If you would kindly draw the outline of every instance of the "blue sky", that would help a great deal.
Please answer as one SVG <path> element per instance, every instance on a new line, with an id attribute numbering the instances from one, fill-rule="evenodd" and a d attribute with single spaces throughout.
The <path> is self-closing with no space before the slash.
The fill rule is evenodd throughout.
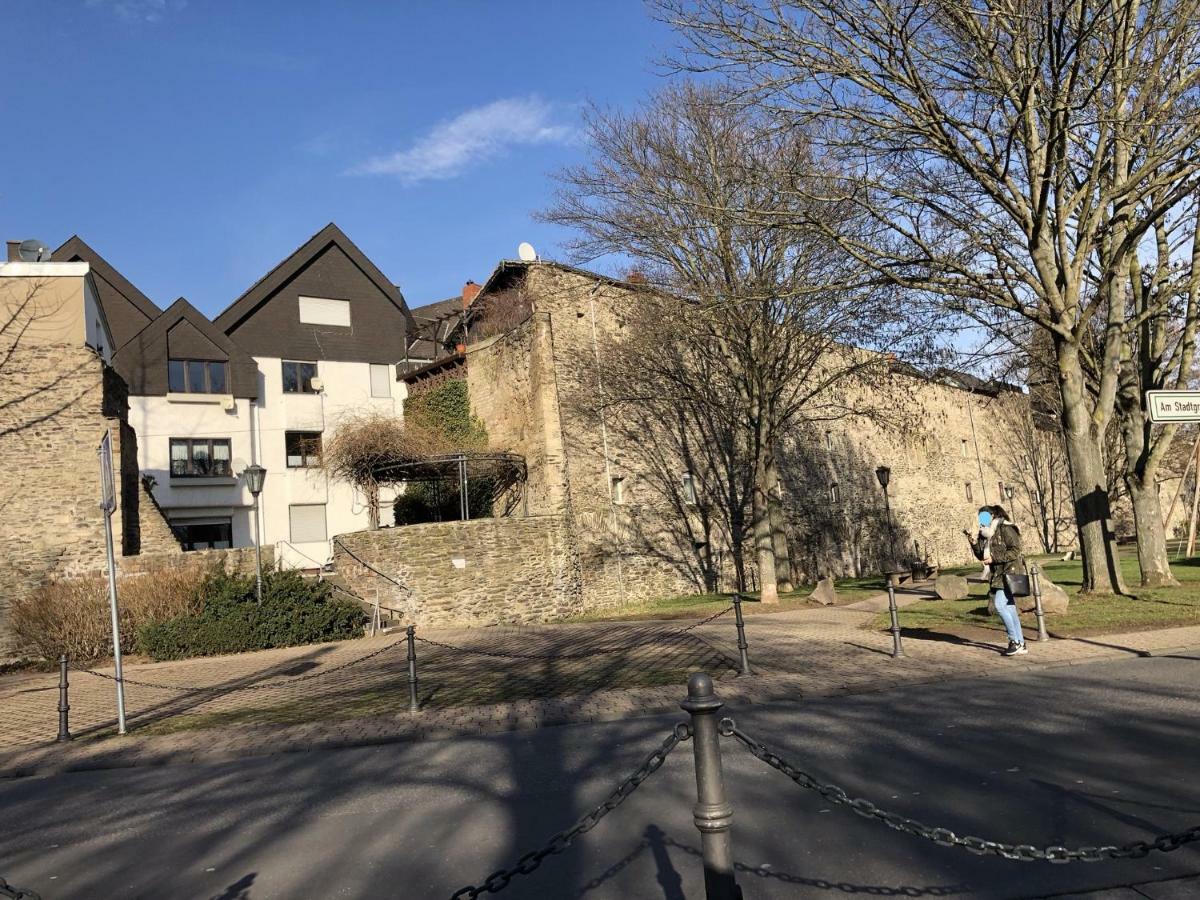
<path id="1" fill-rule="evenodd" d="M 583 158 L 579 112 L 586 101 L 625 107 L 636 103 L 663 81 L 657 62 L 673 41 L 669 30 L 651 20 L 640 0 L 573 0 L 564 3 L 467 0 L 338 3 L 295 0 L 46 0 L 9 11 L 0 35 L 4 137 L 0 144 L 0 219 L 4 239 L 38 237 L 53 246 L 77 232 L 162 307 L 181 295 L 213 315 L 324 224 L 335 220 L 402 290 L 413 307 L 454 294 L 468 277 L 480 281 L 524 239 L 545 257 L 559 257 L 564 232 L 530 217 L 550 199 L 553 171 Z"/>

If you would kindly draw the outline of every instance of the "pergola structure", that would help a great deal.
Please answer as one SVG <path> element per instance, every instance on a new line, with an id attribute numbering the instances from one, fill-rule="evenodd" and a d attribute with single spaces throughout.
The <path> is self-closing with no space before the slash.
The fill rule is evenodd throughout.
<path id="1" fill-rule="evenodd" d="M 527 477 L 527 468 L 524 458 L 517 454 L 495 451 L 460 451 L 453 453 L 379 463 L 372 470 L 372 476 L 378 484 L 430 483 L 438 493 L 443 485 L 457 485 L 460 501 L 460 518 L 465 521 L 471 519 L 470 492 L 471 482 L 489 484 L 491 496 L 489 506 L 493 515 L 504 516 L 510 515 L 524 499 L 524 487 Z M 495 510 L 498 504 L 502 511 Z"/>

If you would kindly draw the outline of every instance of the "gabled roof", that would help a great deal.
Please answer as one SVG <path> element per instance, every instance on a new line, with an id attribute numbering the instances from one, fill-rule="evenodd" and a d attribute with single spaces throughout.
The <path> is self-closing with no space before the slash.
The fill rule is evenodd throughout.
<path id="1" fill-rule="evenodd" d="M 337 246 L 407 318 L 410 313 L 398 288 L 390 282 L 368 257 L 353 243 L 337 225 L 331 222 L 319 231 L 261 278 L 217 316 L 214 321 L 218 328 L 228 333 L 251 315 L 279 289 L 311 262 L 332 245 Z"/>
<path id="2" fill-rule="evenodd" d="M 229 359 L 232 381 L 231 392 L 240 397 L 257 397 L 258 369 L 253 358 L 188 301 L 181 296 L 143 329 L 120 348 L 114 356 L 113 365 L 126 381 L 134 394 L 152 395 L 165 393 L 168 332 L 181 321 L 186 321 L 222 351 Z"/>
<path id="3" fill-rule="evenodd" d="M 74 235 L 53 252 L 52 259 L 64 262 L 85 261 L 90 264 L 99 301 L 114 332 L 113 337 L 119 346 L 139 331 L 143 325 L 158 316 L 162 310 L 119 272 L 102 256 L 78 236 Z"/>

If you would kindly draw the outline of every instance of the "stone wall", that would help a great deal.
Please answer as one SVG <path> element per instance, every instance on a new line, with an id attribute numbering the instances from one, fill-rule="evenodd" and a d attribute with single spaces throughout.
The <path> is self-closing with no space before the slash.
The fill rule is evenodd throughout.
<path id="1" fill-rule="evenodd" d="M 562 516 L 533 516 L 522 518 L 485 519 L 404 526 L 340 535 L 334 542 L 336 572 L 358 596 L 402 612 L 405 620 L 420 625 L 455 625 L 474 626 L 551 621 L 577 614 L 588 608 L 581 591 L 579 566 L 566 521 Z M 363 562 L 401 583 L 402 588 L 375 574 Z"/>
<path id="2" fill-rule="evenodd" d="M 112 518 L 115 553 L 139 551 L 142 537 L 147 535 L 154 550 L 179 550 L 164 521 L 154 521 L 157 509 L 140 501 L 133 432 L 125 423 L 125 387 L 93 350 L 85 346 L 42 344 L 35 347 L 12 346 L 0 374 L 0 458 L 6 461 L 0 472 L 0 567 L 7 576 L 6 590 L 0 593 L 0 659 L 16 652 L 7 625 L 7 608 L 12 596 L 30 591 L 47 578 L 68 576 L 105 567 L 106 552 L 97 448 L 106 430 L 111 433 L 118 507 Z M 135 462 L 131 473 L 127 465 L 131 456 Z"/>

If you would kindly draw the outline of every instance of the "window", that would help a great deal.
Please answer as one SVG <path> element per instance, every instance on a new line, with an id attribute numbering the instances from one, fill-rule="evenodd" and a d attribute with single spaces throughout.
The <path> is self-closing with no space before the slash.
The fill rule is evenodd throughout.
<path id="1" fill-rule="evenodd" d="M 694 476 L 690 472 L 682 476 L 682 494 L 683 500 L 686 505 L 696 505 L 697 501 L 697 495 Z"/>
<path id="2" fill-rule="evenodd" d="M 832 432 L 826 430 L 825 435 L 825 442 L 827 450 L 831 452 L 833 451 L 833 439 Z"/>
<path id="3" fill-rule="evenodd" d="M 391 367 L 387 365 L 370 364 L 370 377 L 371 397 L 386 398 L 391 397 Z"/>
<path id="4" fill-rule="evenodd" d="M 969 482 L 965 484 L 965 492 L 967 501 L 973 502 L 973 495 L 972 484 Z"/>
<path id="5" fill-rule="evenodd" d="M 624 485 L 625 479 L 622 477 L 613 477 L 611 480 L 611 488 L 610 495 L 613 503 L 619 504 L 624 502 Z"/>
<path id="6" fill-rule="evenodd" d="M 231 475 L 230 457 L 230 439 L 204 439 L 170 438 L 170 461 L 172 477 L 227 477 Z"/>
<path id="7" fill-rule="evenodd" d="M 312 381 L 317 375 L 317 363 L 283 361 L 282 368 L 283 392 L 288 393 L 316 393 L 316 389 L 312 385 Z"/>
<path id="8" fill-rule="evenodd" d="M 232 531 L 230 518 L 219 519 L 171 522 L 172 530 L 185 551 L 216 549 L 226 549 L 232 547 Z"/>
<path id="9" fill-rule="evenodd" d="M 968 441 L 962 438 L 960 448 L 961 458 L 968 458 Z"/>
<path id="10" fill-rule="evenodd" d="M 840 503 L 841 498 L 840 495 L 840 489 L 839 484 L 835 482 L 830 485 L 830 501 L 835 504 Z"/>
<path id="11" fill-rule="evenodd" d="M 344 300 L 299 296 L 299 318 L 301 323 L 347 327 L 351 326 L 350 313 L 350 301 Z"/>
<path id="12" fill-rule="evenodd" d="M 228 393 L 227 380 L 227 363 L 223 361 L 211 361 L 172 359 L 168 360 L 168 390 L 173 393 L 206 393 L 221 394 Z"/>
<path id="13" fill-rule="evenodd" d="M 321 504 L 289 505 L 290 542 L 295 543 L 318 542 L 327 540 L 326 531 L 326 504 Z"/>
<path id="14" fill-rule="evenodd" d="M 285 432 L 286 466 L 291 468 L 319 466 L 321 449 L 321 432 Z"/>

